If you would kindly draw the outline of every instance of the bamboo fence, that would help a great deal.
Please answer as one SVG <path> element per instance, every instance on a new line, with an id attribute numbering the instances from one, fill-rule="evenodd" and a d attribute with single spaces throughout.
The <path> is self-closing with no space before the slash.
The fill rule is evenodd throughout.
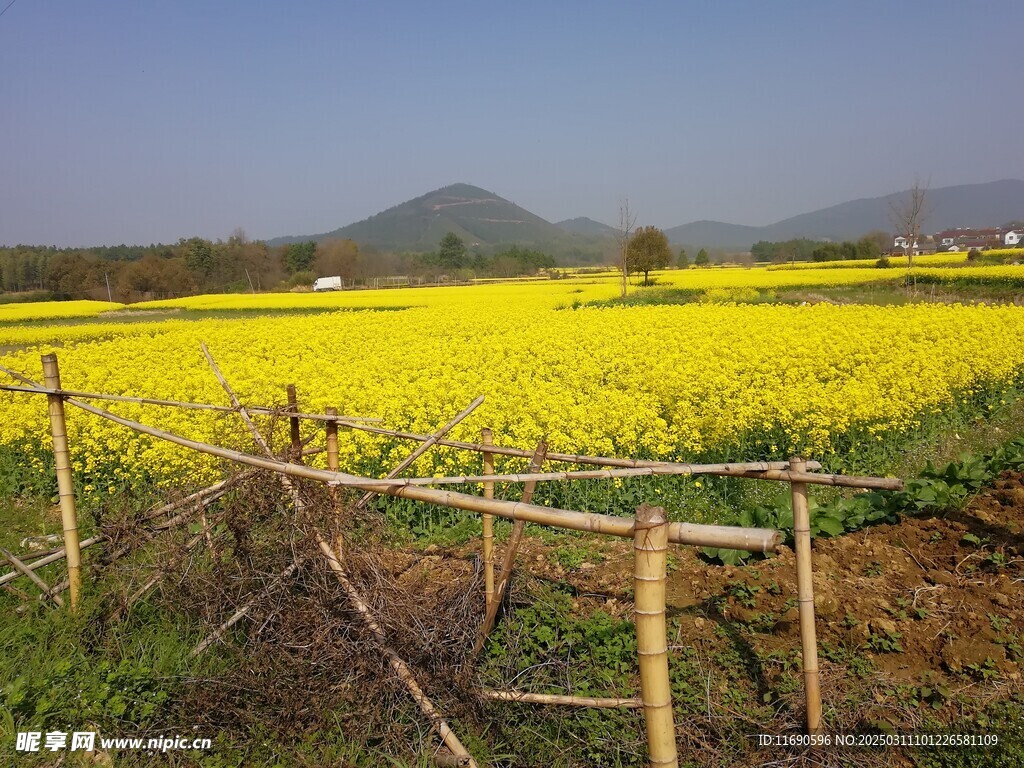
<path id="1" fill-rule="evenodd" d="M 188 539 L 186 552 L 205 540 L 213 548 L 205 507 L 254 470 L 275 472 L 297 509 L 303 509 L 302 493 L 293 480 L 301 478 L 327 484 L 336 516 L 342 514 L 338 493 L 341 487 L 365 492 L 355 506 L 360 507 L 378 493 L 483 514 L 484 616 L 467 670 L 481 650 L 505 596 L 525 523 L 531 523 L 633 539 L 634 547 L 634 590 L 640 689 L 640 698 L 594 698 L 512 691 L 481 690 L 478 695 L 488 700 L 562 706 L 639 708 L 644 712 L 650 766 L 678 765 L 668 669 L 665 612 L 666 552 L 669 543 L 764 552 L 776 552 L 782 537 L 774 530 L 668 522 L 663 509 L 641 504 L 634 519 L 532 504 L 536 483 L 646 476 L 718 475 L 790 483 L 793 500 L 798 596 L 808 732 L 819 733 L 822 729 L 812 584 L 812 563 L 807 487 L 812 484 L 869 489 L 900 489 L 903 483 L 893 478 L 857 477 L 816 472 L 820 464 L 799 458 L 788 461 L 697 464 L 551 453 L 543 440 L 534 451 L 494 445 L 490 430 L 483 430 L 479 444 L 446 439 L 446 435 L 483 401 L 482 395 L 430 436 L 372 426 L 373 417 L 342 416 L 332 407 L 324 414 L 301 413 L 294 384 L 288 386 L 286 408 L 244 406 L 218 368 L 207 347 L 200 346 L 231 403 L 230 407 L 62 389 L 56 355 L 43 356 L 44 384 L 0 366 L 25 386 L 0 385 L 0 390 L 47 396 L 63 525 L 63 548 L 38 555 L 32 564 L 3 549 L 0 553 L 15 569 L 0 577 L 0 587 L 24 575 L 42 590 L 42 597 L 61 605 L 60 590 L 70 589 L 70 610 L 77 608 L 81 586 L 81 550 L 107 540 L 103 534 L 79 541 L 64 414 L 65 403 L 132 430 L 250 468 L 239 475 L 151 511 L 144 520 L 173 515 L 144 534 L 149 537 L 188 521 L 194 512 L 202 518 L 202 532 Z M 113 414 L 85 400 L 113 401 L 239 414 L 260 449 L 260 456 L 193 440 Z M 448 751 L 434 755 L 438 764 L 477 765 L 422 690 L 409 666 L 390 649 L 383 629 L 346 574 L 340 533 L 333 547 L 318 533 L 318 546 L 350 602 Z M 363 477 L 339 471 L 338 427 L 421 443 L 384 478 Z M 400 477 L 417 458 L 436 445 L 483 454 L 484 474 L 443 477 Z M 291 563 L 196 647 L 193 654 L 202 653 L 244 618 L 260 597 L 277 588 L 310 558 L 310 553 L 297 554 Z M 290 439 L 284 458 L 274 454 L 251 415 L 288 417 Z M 493 517 L 515 521 L 498 577 L 494 575 Z M 306 449 L 299 430 L 303 419 L 325 422 L 326 449 Z M 66 558 L 68 579 L 52 588 L 34 571 Z M 494 473 L 495 455 L 531 459 L 526 473 Z M 496 483 L 522 483 L 525 489 L 519 502 L 494 499 Z M 612 468 L 542 472 L 544 461 Z M 302 456 L 327 450 L 327 471 L 302 464 Z M 431 487 L 483 485 L 483 496 Z M 131 595 L 127 608 L 158 582 L 159 574 Z"/>

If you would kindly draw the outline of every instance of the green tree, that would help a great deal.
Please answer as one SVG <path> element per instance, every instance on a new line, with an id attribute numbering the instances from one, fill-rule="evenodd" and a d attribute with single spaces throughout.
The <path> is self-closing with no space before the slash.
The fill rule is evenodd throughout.
<path id="1" fill-rule="evenodd" d="M 709 266 L 710 260 L 707 251 L 703 248 L 701 248 L 698 253 L 695 260 L 695 265 L 698 267 L 704 267 Z"/>
<path id="2" fill-rule="evenodd" d="M 212 244 L 210 241 L 198 237 L 194 237 L 187 240 L 183 239 L 179 241 L 179 245 L 183 251 L 186 265 L 188 269 L 203 278 L 207 277 L 213 269 L 214 263 Z"/>
<path id="3" fill-rule="evenodd" d="M 672 256 L 667 237 L 663 231 L 653 226 L 639 227 L 627 243 L 626 260 L 627 270 L 631 272 L 644 272 L 644 285 L 649 285 L 649 272 L 658 269 L 662 269 L 668 266 Z"/>
<path id="4" fill-rule="evenodd" d="M 688 269 L 690 265 L 689 259 L 685 249 L 680 249 L 677 261 L 677 264 L 680 269 Z"/>
<path id="5" fill-rule="evenodd" d="M 285 248 L 283 256 L 284 265 L 289 274 L 294 274 L 298 272 L 310 270 L 315 262 L 317 254 L 317 245 L 315 241 L 310 240 L 305 242 L 288 244 Z"/>
<path id="6" fill-rule="evenodd" d="M 458 269 L 466 266 L 466 248 L 464 242 L 453 232 L 448 232 L 441 240 L 439 248 L 438 260 L 439 266 L 445 268 Z"/>

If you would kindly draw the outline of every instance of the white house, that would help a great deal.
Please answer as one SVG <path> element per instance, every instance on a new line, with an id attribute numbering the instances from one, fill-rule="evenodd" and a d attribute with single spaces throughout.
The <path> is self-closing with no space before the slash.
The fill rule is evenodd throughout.
<path id="1" fill-rule="evenodd" d="M 1004 233 L 1004 245 L 1009 246 L 1018 246 L 1024 239 L 1024 229 L 1016 229 L 1012 230 L 1009 230 Z"/>

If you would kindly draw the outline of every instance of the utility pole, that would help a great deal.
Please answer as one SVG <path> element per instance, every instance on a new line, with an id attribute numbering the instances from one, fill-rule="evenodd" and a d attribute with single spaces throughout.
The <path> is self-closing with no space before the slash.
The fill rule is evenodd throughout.
<path id="1" fill-rule="evenodd" d="M 108 302 L 113 303 L 112 298 L 111 290 L 108 275 L 105 271 L 104 275 L 108 296 Z"/>
<path id="2" fill-rule="evenodd" d="M 255 295 L 256 291 L 254 287 L 250 276 L 246 267 L 244 270 L 248 281 L 250 286 L 251 292 Z"/>

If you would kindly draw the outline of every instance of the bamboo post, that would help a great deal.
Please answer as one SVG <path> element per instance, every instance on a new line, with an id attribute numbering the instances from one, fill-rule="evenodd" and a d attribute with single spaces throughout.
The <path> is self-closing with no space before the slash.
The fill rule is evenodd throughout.
<path id="1" fill-rule="evenodd" d="M 640 676 L 640 683 L 649 752 L 648 760 L 651 767 L 678 766 L 668 663 L 665 608 L 668 525 L 663 508 L 644 504 L 637 508 L 634 533 L 634 587 L 635 619 Z"/>
<path id="2" fill-rule="evenodd" d="M 55 461 L 60 506 L 70 588 L 70 603 L 72 612 L 76 609 L 80 599 L 81 583 L 81 554 L 78 527 L 63 400 L 61 395 L 47 395 L 49 416 Z M 58 391 L 61 387 L 59 368 L 56 354 L 50 353 L 42 356 L 45 387 Z"/>
<path id="3" fill-rule="evenodd" d="M 288 384 L 286 389 L 287 391 L 288 409 L 290 414 L 289 421 L 290 427 L 291 461 L 301 463 L 302 455 L 302 446 L 299 428 L 299 419 L 296 414 L 299 412 L 297 401 L 297 394 L 295 384 Z"/>
<path id="4" fill-rule="evenodd" d="M 337 472 L 340 466 L 340 462 L 338 440 L 338 425 L 337 421 L 326 421 L 326 448 L 328 469 L 333 472 Z M 338 513 L 338 490 L 336 486 L 331 486 L 329 492 L 333 508 L 336 514 Z M 336 416 L 338 412 L 337 408 L 331 407 L 325 409 L 328 416 Z"/>
<path id="5" fill-rule="evenodd" d="M 809 734 L 820 734 L 822 730 L 821 721 L 821 704 L 816 641 L 812 571 L 812 558 L 807 484 L 794 481 L 791 486 L 797 575 L 799 620 L 806 702 L 806 726 Z M 793 472 L 804 472 L 804 459 L 794 458 L 790 462 Z"/>
<path id="6" fill-rule="evenodd" d="M 482 536 L 483 562 L 485 574 L 485 608 L 489 611 L 494 598 L 493 525 L 494 520 L 493 515 L 484 513 L 482 517 Z M 494 474 L 494 461 L 493 454 L 489 452 L 482 453 L 483 461 L 483 474 Z M 491 429 L 484 427 L 481 431 L 481 443 L 486 446 L 493 445 L 493 434 Z M 483 487 L 483 494 L 485 499 L 494 499 L 495 482 L 484 482 Z"/>
<path id="7" fill-rule="evenodd" d="M 338 424 L 334 421 L 327 421 L 326 426 L 326 441 L 327 463 L 330 471 L 337 472 L 340 466 L 340 458 L 338 442 Z M 343 560 L 345 548 L 341 525 L 341 512 L 339 504 L 339 487 L 331 485 L 329 489 L 329 495 L 334 513 L 336 518 L 337 530 L 334 541 L 334 550 L 339 560 Z M 326 410 L 327 415 L 337 415 L 337 409 L 329 406 Z"/>

